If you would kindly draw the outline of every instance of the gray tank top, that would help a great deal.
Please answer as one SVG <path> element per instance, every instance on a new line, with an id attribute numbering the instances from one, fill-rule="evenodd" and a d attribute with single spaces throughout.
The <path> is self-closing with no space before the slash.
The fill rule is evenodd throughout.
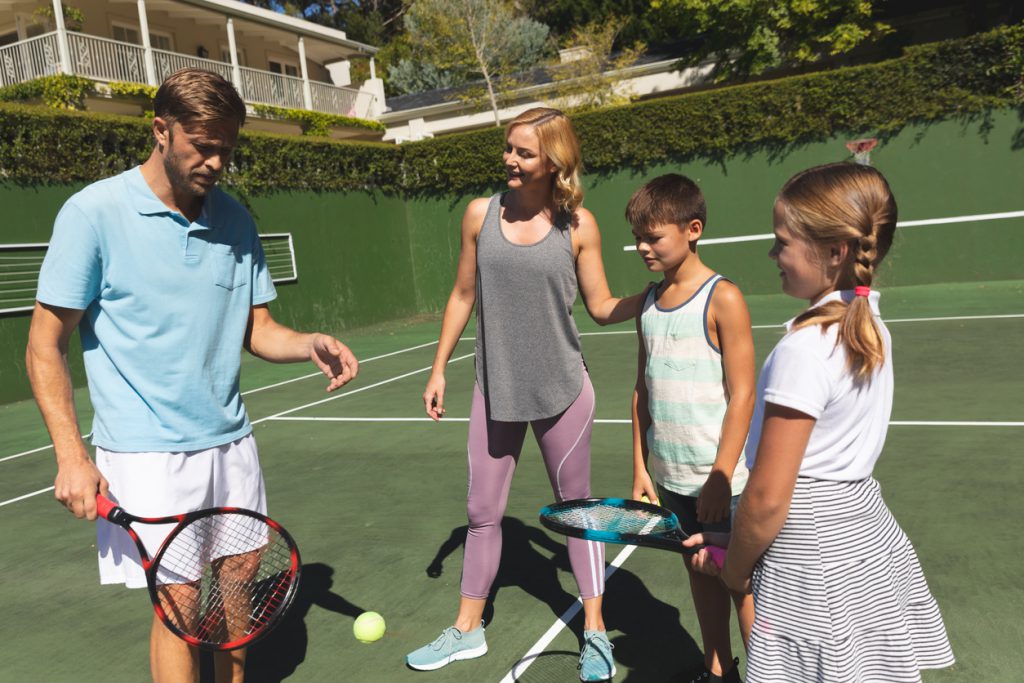
<path id="1" fill-rule="evenodd" d="M 487 401 L 488 415 L 492 420 L 516 422 L 536 420 L 561 414 L 579 396 L 583 385 L 583 365 L 579 334 L 572 316 L 572 307 L 577 295 L 577 280 L 568 217 L 560 219 L 541 240 L 531 245 L 518 245 L 509 241 L 502 233 L 500 219 L 503 192 L 492 197 L 477 240 L 476 310 L 477 314 L 476 361 L 476 380 Z"/>

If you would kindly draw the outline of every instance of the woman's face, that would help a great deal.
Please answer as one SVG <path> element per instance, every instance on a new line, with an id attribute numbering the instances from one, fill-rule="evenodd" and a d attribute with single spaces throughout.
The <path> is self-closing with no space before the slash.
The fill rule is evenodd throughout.
<path id="1" fill-rule="evenodd" d="M 558 170 L 541 151 L 539 138 L 531 125 L 517 125 L 509 131 L 503 156 L 509 188 L 514 189 L 541 182 L 546 186 L 550 181 L 551 175 Z"/>

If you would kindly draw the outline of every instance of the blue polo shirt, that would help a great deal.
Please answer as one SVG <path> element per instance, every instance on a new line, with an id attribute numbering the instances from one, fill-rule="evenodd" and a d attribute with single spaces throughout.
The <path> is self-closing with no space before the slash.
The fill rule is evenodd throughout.
<path id="1" fill-rule="evenodd" d="M 108 450 L 125 452 L 198 450 L 228 443 L 252 431 L 239 391 L 240 353 L 251 307 L 276 298 L 253 218 L 238 202 L 216 187 L 206 196 L 201 214 L 194 223 L 165 206 L 153 193 L 138 167 L 91 185 L 68 199 L 55 220 L 53 235 L 41 269 L 37 298 L 42 303 L 84 311 L 80 329 L 91 401 L 94 408 L 93 443 Z"/>

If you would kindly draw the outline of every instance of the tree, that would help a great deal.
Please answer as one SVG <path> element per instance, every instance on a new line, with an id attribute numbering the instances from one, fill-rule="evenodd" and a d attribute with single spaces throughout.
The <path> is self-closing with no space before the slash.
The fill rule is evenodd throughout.
<path id="1" fill-rule="evenodd" d="M 716 80 L 760 74 L 774 67 L 814 62 L 824 54 L 835 55 L 845 53 L 867 40 L 876 39 L 891 31 L 890 27 L 874 19 L 874 0 L 652 0 L 652 8 L 675 14 L 683 22 L 690 22 L 703 39 L 697 49 L 682 60 L 688 66 L 715 55 L 720 58 L 715 68 Z"/>
<path id="2" fill-rule="evenodd" d="M 560 106 L 566 109 L 577 111 L 627 103 L 633 99 L 633 94 L 616 87 L 619 78 L 613 73 L 635 63 L 645 50 L 644 44 L 639 42 L 612 55 L 613 47 L 620 31 L 626 23 L 625 19 L 612 16 L 585 25 L 572 28 L 563 42 L 568 61 L 554 65 L 549 71 L 555 84 L 554 93 Z"/>
<path id="3" fill-rule="evenodd" d="M 511 3 L 506 0 L 416 0 L 405 15 L 405 29 L 412 56 L 389 68 L 389 79 L 406 78 L 406 83 L 414 83 L 417 77 L 426 78 L 431 71 L 452 85 L 464 84 L 474 79 L 482 80 L 482 93 L 478 94 L 474 88 L 464 89 L 462 98 L 474 101 L 482 99 L 488 102 L 494 114 L 496 126 L 500 126 L 499 103 L 502 93 L 514 90 L 517 85 L 515 74 L 528 70 L 539 64 L 548 50 L 548 27 L 525 16 L 517 15 Z"/>
<path id="4" fill-rule="evenodd" d="M 670 36 L 662 34 L 659 13 L 651 8 L 651 0 L 520 0 L 516 3 L 532 18 L 547 25 L 563 47 L 572 38 L 573 32 L 587 26 L 602 28 L 606 22 L 616 22 L 619 26 L 616 36 L 616 49 L 623 44 L 668 40 Z"/>

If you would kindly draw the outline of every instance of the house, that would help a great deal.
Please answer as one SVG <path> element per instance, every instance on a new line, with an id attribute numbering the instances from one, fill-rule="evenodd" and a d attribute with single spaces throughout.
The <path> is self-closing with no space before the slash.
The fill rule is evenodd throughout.
<path id="1" fill-rule="evenodd" d="M 168 74 L 185 67 L 199 67 L 220 73 L 235 84 L 246 103 L 307 110 L 376 120 L 385 109 L 383 81 L 376 77 L 373 57 L 378 48 L 348 39 L 342 31 L 232 0 L 74 0 L 75 6 L 56 0 L 0 0 L 0 87 L 56 73 L 73 74 L 95 80 L 100 88 L 114 81 L 158 85 Z M 139 105 L 114 99 L 89 103 L 89 108 L 118 113 L 139 113 Z M 370 77 L 357 87 L 351 83 L 350 68 L 353 60 L 368 60 Z M 273 130 L 275 122 L 267 121 L 261 126 L 257 118 L 253 126 Z"/>

